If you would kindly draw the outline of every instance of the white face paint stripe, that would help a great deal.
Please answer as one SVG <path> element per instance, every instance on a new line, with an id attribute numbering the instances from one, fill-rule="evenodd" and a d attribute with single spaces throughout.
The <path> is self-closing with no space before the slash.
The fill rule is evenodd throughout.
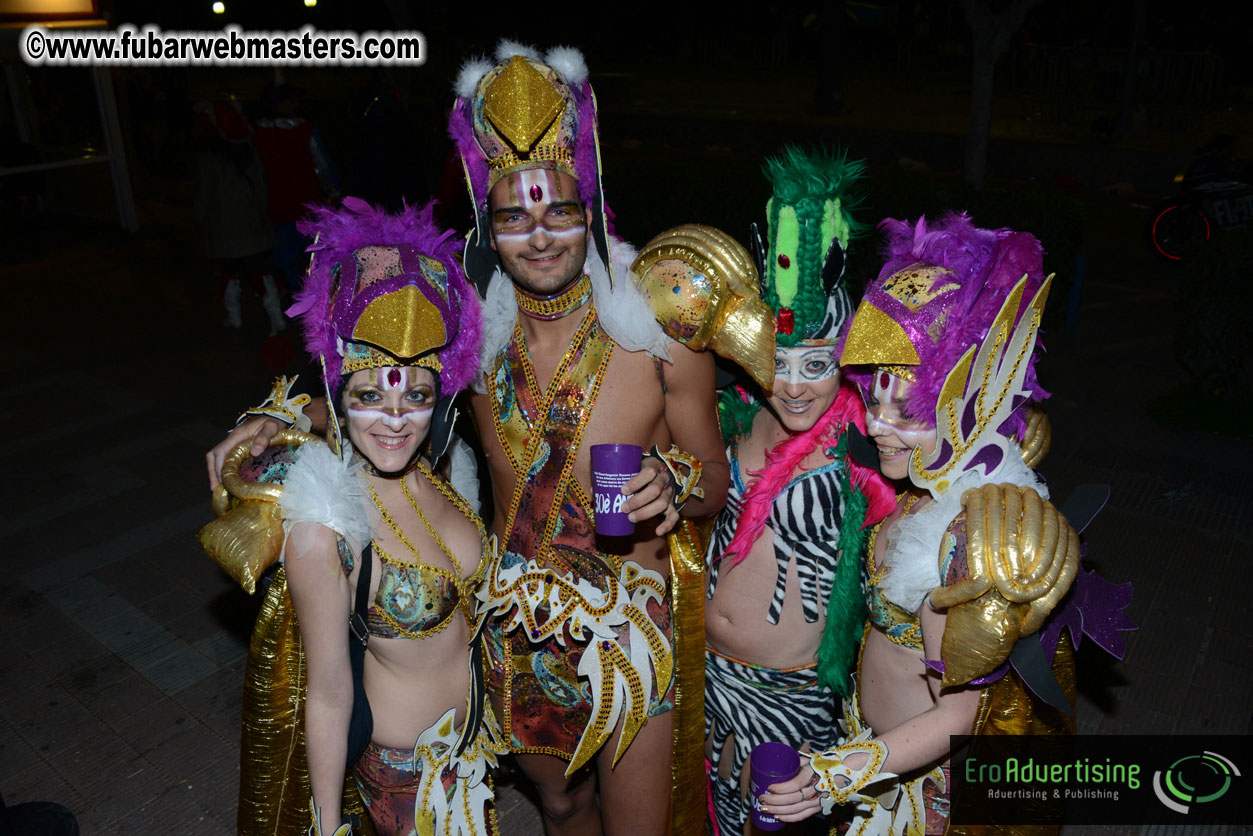
<path id="1" fill-rule="evenodd" d="M 562 240 L 575 240 L 582 239 L 586 234 L 586 229 L 582 225 L 552 229 L 542 223 L 538 223 L 525 230 L 505 231 L 495 230 L 494 234 L 497 239 L 516 240 L 525 240 L 530 238 L 537 230 L 542 228 L 550 238 Z"/>
<path id="2" fill-rule="evenodd" d="M 877 371 L 874 376 L 871 388 L 871 398 L 878 404 L 877 413 L 868 405 L 866 414 L 867 430 L 873 436 L 875 428 L 895 435 L 902 443 L 911 448 L 918 447 L 935 437 L 935 429 L 904 418 L 885 417 L 884 413 L 889 411 L 898 412 L 900 403 L 904 402 L 907 397 L 909 383 L 885 371 Z"/>
<path id="3" fill-rule="evenodd" d="M 529 169 L 515 175 L 515 198 L 520 206 L 529 211 L 534 208 L 550 203 L 557 199 L 557 192 L 555 178 L 551 170 L 543 169 Z"/>
<path id="4" fill-rule="evenodd" d="M 800 385 L 827 380 L 839 373 L 839 365 L 834 356 L 832 348 L 824 347 L 817 348 L 801 346 L 775 349 L 776 367 L 775 379 L 789 385 Z M 806 372 L 806 364 L 821 359 L 826 365 L 819 373 Z"/>

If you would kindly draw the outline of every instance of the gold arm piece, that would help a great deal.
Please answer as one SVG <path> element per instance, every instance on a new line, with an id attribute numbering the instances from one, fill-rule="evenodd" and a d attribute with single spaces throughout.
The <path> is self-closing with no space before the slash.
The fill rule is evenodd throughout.
<path id="1" fill-rule="evenodd" d="M 970 579 L 931 591 L 930 600 L 935 608 L 948 610 L 942 645 L 945 687 L 960 684 L 990 672 L 1004 661 L 1018 640 L 1035 632 L 1070 588 L 1078 568 L 1079 548 L 1078 536 L 1055 507 L 1028 487 L 989 484 L 963 493 L 962 503 L 966 518 L 966 560 Z"/>
<path id="2" fill-rule="evenodd" d="M 249 594 L 253 594 L 260 576 L 280 557 L 284 536 L 277 503 L 282 493 L 282 484 L 248 482 L 241 478 L 238 472 L 241 465 L 248 457 L 252 440 L 245 440 L 231 449 L 224 461 L 220 483 L 213 493 L 211 503 L 217 518 L 203 527 L 197 537 L 208 555 Z M 270 442 L 270 446 L 296 444 L 317 440 L 317 436 L 297 430 L 289 429 L 278 432 Z"/>

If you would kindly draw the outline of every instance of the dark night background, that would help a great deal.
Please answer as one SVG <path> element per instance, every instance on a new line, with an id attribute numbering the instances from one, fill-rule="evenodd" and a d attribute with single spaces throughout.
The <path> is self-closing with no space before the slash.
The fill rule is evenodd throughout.
<path id="1" fill-rule="evenodd" d="M 461 172 L 444 129 L 454 76 L 467 54 L 492 54 L 499 38 L 582 48 L 599 101 L 605 193 L 620 234 L 637 245 L 678 222 L 708 222 L 742 239 L 769 197 L 760 160 L 789 142 L 838 148 L 869 163 L 857 216 L 871 228 L 849 255 L 855 285 L 877 274 L 876 221 L 965 207 L 981 226 L 1011 226 L 1038 234 L 1056 271 L 1040 369 L 1055 436 L 1044 470 L 1057 500 L 1085 481 L 1112 484 L 1111 503 L 1087 532 L 1090 562 L 1112 581 L 1136 584 L 1130 616 L 1141 625 L 1122 664 L 1080 652 L 1081 732 L 1247 734 L 1253 729 L 1248 543 L 1252 537 L 1253 312 L 1248 291 L 1253 237 L 1248 227 L 1219 228 L 1171 262 L 1155 252 L 1149 228 L 1165 206 L 1196 200 L 1196 182 L 1229 181 L 1228 206 L 1249 205 L 1253 129 L 1253 71 L 1246 57 L 1250 16 L 1233 3 L 1039 1 L 1012 28 L 993 77 L 984 183 L 968 162 L 976 43 L 965 7 L 1004 12 L 1011 0 L 899 0 L 708 6 L 661 3 L 497 7 L 348 0 L 225 0 L 225 15 L 212 14 L 210 1 L 101 0 L 109 23 L 157 24 L 167 30 L 245 29 L 418 30 L 426 35 L 428 62 L 419 68 L 288 68 L 281 79 L 304 90 L 299 109 L 319 130 L 345 192 L 391 203 L 440 197 L 444 222 L 463 231 L 470 219 Z M 0 587 L 0 790 L 8 803 L 56 799 L 75 811 L 86 833 L 228 833 L 234 820 L 242 664 L 256 605 L 203 556 L 193 535 L 209 518 L 202 459 L 244 406 L 261 400 L 274 371 L 301 367 L 295 329 L 270 339 L 256 298 L 245 298 L 243 330 L 223 329 L 222 301 L 194 213 L 196 102 L 234 100 L 254 119 L 274 68 L 118 67 L 110 71 L 137 216 L 135 232 L 120 229 L 108 165 L 93 163 L 36 171 L 39 163 L 88 158 L 105 148 L 91 72 L 81 68 L 27 68 L 16 61 L 14 31 L 0 32 L 6 82 L 0 89 L 0 277 L 10 378 L 0 389 L 6 512 L 0 524 L 0 566 L 12 581 Z M 504 784 L 500 806 L 507 833 L 539 833 L 525 788 Z"/>

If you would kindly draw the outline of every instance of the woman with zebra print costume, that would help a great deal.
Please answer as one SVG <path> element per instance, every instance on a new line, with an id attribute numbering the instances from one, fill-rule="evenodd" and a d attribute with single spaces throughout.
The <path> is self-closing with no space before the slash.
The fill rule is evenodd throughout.
<path id="1" fill-rule="evenodd" d="M 863 167 L 828 154 L 807 154 L 791 147 L 765 165 L 775 193 L 768 205 L 769 245 L 753 230 L 751 242 L 762 280 L 762 298 L 777 312 L 777 346 L 772 394 L 766 395 L 738 387 L 725 392 L 720 406 L 732 475 L 726 506 L 714 526 L 708 556 L 710 565 L 706 627 L 706 732 L 715 825 L 721 836 L 738 836 L 745 831 L 751 802 L 745 800 L 748 754 L 760 742 L 777 741 L 820 752 L 841 742 L 837 722 L 839 698 L 849 692 L 849 673 L 865 615 L 860 592 L 860 552 L 864 528 L 890 511 L 893 493 L 874 471 L 855 465 L 847 458 L 844 431 L 849 421 L 860 422 L 864 410 L 855 392 L 842 385 L 834 341 L 853 307 L 843 281 L 845 247 L 855 228 L 845 208 L 848 187 Z"/>
<path id="2" fill-rule="evenodd" d="M 913 835 L 972 832 L 949 822 L 949 764 L 951 735 L 1061 735 L 1075 732 L 1074 647 L 1081 631 L 1118 656 L 1117 631 L 1135 627 L 1120 612 L 1131 593 L 1079 571 L 1079 535 L 1048 499 L 1048 488 L 1033 470 L 1047 447 L 1035 403 L 1047 396 L 1034 375 L 1037 336 L 1051 279 L 1044 276 L 1042 244 L 1028 233 L 976 228 L 967 216 L 953 213 L 933 223 L 884 220 L 886 264 L 866 292 L 843 338 L 839 361 L 865 398 L 868 432 L 877 449 L 880 471 L 901 489 L 896 506 L 877 530 L 866 552 L 868 621 L 858 658 L 855 693 L 843 703 L 844 744 L 814 752 L 794 779 L 774 785 L 760 800 L 779 820 L 795 822 L 842 804 L 853 818 L 848 836 Z M 1021 802 L 1012 823 L 998 822 L 995 832 L 1040 834 L 1055 831 L 1058 811 L 1042 799 Z M 1066 597 L 1073 581 L 1080 594 Z"/>

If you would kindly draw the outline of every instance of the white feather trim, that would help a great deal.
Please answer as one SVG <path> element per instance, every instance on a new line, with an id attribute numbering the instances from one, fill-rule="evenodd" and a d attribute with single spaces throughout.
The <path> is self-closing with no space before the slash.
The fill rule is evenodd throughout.
<path id="1" fill-rule="evenodd" d="M 481 79 L 493 66 L 484 56 L 472 56 L 463 62 L 454 84 L 454 92 L 458 98 L 469 99 L 473 94 L 478 83 Z"/>
<path id="2" fill-rule="evenodd" d="M 495 358 L 506 345 L 511 337 L 517 317 L 517 303 L 511 279 L 498 267 L 490 280 L 482 311 L 484 323 L 483 339 L 480 350 L 481 369 L 485 371 L 492 368 Z M 486 391 L 483 375 L 481 374 L 475 378 L 474 389 L 480 393 Z"/>
<path id="3" fill-rule="evenodd" d="M 961 512 L 961 496 L 967 490 L 989 483 L 1009 483 L 1034 489 L 1044 498 L 1048 498 L 1048 489 L 1019 457 L 1006 461 L 990 478 L 977 471 L 969 471 L 957 479 L 950 487 L 915 514 L 904 517 L 894 525 L 885 548 L 884 564 L 887 570 L 880 588 L 885 597 L 909 612 L 916 612 L 932 589 L 940 585 L 939 562 L 943 538 L 950 523 Z"/>
<path id="4" fill-rule="evenodd" d="M 368 497 L 360 463 L 342 459 L 321 442 L 309 442 L 301 446 L 297 460 L 289 469 L 279 503 L 285 532 L 289 532 L 293 524 L 309 521 L 323 525 L 343 536 L 354 554 L 360 554 L 362 547 L 372 537 L 376 524 L 377 511 Z"/>
<path id="5" fill-rule="evenodd" d="M 671 341 L 657 322 L 655 314 L 638 288 L 629 268 L 636 255 L 635 249 L 622 240 L 611 239 L 611 257 L 616 278 L 611 289 L 609 274 L 594 248 L 590 248 L 585 266 L 592 283 L 593 294 L 601 326 L 617 345 L 629 351 L 645 351 L 667 362 L 671 362 L 668 345 Z"/>
<path id="6" fill-rule="evenodd" d="M 480 481 L 478 477 L 477 462 L 473 452 L 463 440 L 454 434 L 448 451 L 449 463 L 449 480 L 452 486 L 466 501 L 477 515 L 480 510 Z"/>
<path id="7" fill-rule="evenodd" d="M 535 47 L 510 39 L 506 38 L 499 41 L 496 51 L 496 58 L 498 62 L 507 61 L 515 55 L 520 55 L 530 60 L 541 61 L 539 52 Z"/>
<path id="8" fill-rule="evenodd" d="M 583 84 L 588 78 L 589 72 L 583 55 L 577 48 L 569 46 L 558 46 L 550 49 L 544 56 L 544 61 L 563 76 L 569 84 L 574 85 Z"/>

